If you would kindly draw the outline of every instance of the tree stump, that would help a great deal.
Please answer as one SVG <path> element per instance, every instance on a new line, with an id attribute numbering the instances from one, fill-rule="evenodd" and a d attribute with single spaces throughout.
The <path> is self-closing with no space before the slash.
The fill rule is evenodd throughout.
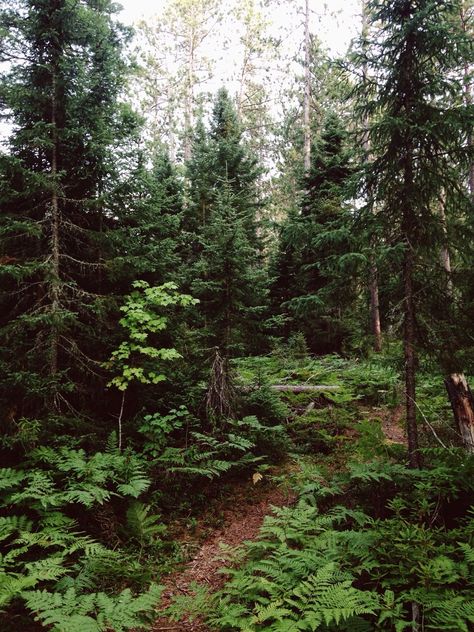
<path id="1" fill-rule="evenodd" d="M 474 399 L 470 388 L 464 375 L 455 373 L 450 375 L 445 381 L 446 386 L 456 422 L 460 432 L 464 446 L 468 452 L 474 453 Z"/>

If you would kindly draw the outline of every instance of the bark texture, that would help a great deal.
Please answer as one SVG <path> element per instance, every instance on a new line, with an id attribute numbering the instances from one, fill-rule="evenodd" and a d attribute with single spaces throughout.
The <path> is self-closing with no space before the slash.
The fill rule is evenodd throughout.
<path id="1" fill-rule="evenodd" d="M 382 337 L 379 298 L 378 273 L 377 265 L 374 257 L 372 255 L 370 263 L 370 305 L 371 325 L 374 351 L 379 354 L 382 350 Z M 364 124 L 365 132 L 363 144 L 364 148 L 364 162 L 368 163 L 370 155 L 369 124 L 370 123 L 368 115 L 364 116 Z M 368 31 L 368 9 L 366 0 L 362 0 L 362 35 L 364 43 L 367 39 Z M 363 70 L 363 81 L 366 82 L 367 78 L 367 69 L 365 64 Z M 371 212 L 376 213 L 374 204 Z M 375 240 L 372 238 L 372 244 L 375 248 Z"/>
<path id="2" fill-rule="evenodd" d="M 404 338 L 405 376 L 406 398 L 406 414 L 409 460 L 410 466 L 417 469 L 420 465 L 420 458 L 418 450 L 418 433 L 416 417 L 416 387 L 415 383 L 416 367 L 415 338 L 415 311 L 413 291 L 413 253 L 410 244 L 407 244 L 405 255 L 404 270 L 405 309 L 404 318 L 405 327 Z"/>
<path id="3" fill-rule="evenodd" d="M 445 381 L 446 386 L 456 422 L 465 448 L 469 453 L 474 453 L 474 399 L 470 388 L 464 375 L 455 373 L 449 376 Z"/>

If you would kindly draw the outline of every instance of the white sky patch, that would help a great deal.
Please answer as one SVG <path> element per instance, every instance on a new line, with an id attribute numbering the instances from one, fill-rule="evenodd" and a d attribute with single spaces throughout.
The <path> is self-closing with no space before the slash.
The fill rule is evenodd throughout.
<path id="1" fill-rule="evenodd" d="M 360 31 L 360 22 L 361 0 L 310 0 L 310 9 L 312 16 L 311 32 L 320 38 L 325 46 L 334 54 L 343 54 L 347 49 L 351 39 Z M 133 24 L 142 18 L 147 19 L 160 14 L 167 3 L 166 0 L 119 0 L 123 8 L 119 18 L 126 24 Z M 302 19 L 298 14 L 303 8 L 303 0 L 288 0 L 279 6 L 274 6 L 267 9 L 269 18 L 276 25 L 296 26 Z M 228 4 L 224 2 L 224 7 Z"/>

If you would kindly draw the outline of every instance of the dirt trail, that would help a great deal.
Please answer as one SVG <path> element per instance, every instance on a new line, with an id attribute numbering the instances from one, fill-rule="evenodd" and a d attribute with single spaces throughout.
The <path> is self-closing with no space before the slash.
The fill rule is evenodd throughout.
<path id="1" fill-rule="evenodd" d="M 382 430 L 387 440 L 394 443 L 406 444 L 407 442 L 406 432 L 401 423 L 403 419 L 405 410 L 404 405 L 400 404 L 392 409 L 384 409 L 381 416 L 382 422 Z"/>
<path id="2" fill-rule="evenodd" d="M 167 607 L 175 596 L 193 594 L 189 586 L 194 582 L 207 586 L 212 591 L 218 590 L 225 582 L 225 575 L 217 572 L 227 564 L 221 546 L 235 548 L 245 541 L 256 538 L 266 516 L 271 514 L 271 506 L 287 506 L 294 502 L 295 496 L 290 492 L 285 493 L 281 489 L 262 485 L 257 497 L 253 501 L 240 497 L 236 498 L 232 507 L 224 510 L 224 519 L 222 527 L 212 533 L 200 547 L 192 560 L 188 562 L 183 570 L 172 574 L 164 579 L 165 590 L 158 611 L 162 610 Z M 165 617 L 160 617 L 152 627 L 152 632 L 208 632 L 209 628 L 199 621 L 181 621 L 175 624 Z"/>
<path id="3" fill-rule="evenodd" d="M 222 526 L 211 533 L 199 547 L 193 557 L 181 571 L 171 574 L 161 582 L 165 587 L 158 612 L 163 611 L 177 595 L 192 595 L 191 584 L 196 583 L 207 586 L 211 592 L 218 590 L 226 582 L 226 575 L 218 571 L 226 566 L 226 558 L 222 548 L 235 548 L 247 540 L 251 540 L 256 538 L 266 516 L 271 514 L 271 506 L 289 506 L 295 501 L 295 495 L 290 492 L 285 492 L 278 488 L 259 483 L 255 488 L 250 480 L 249 485 L 241 487 L 227 503 L 223 511 L 224 517 Z M 402 424 L 404 407 L 400 405 L 393 409 L 381 408 L 367 410 L 370 416 L 375 416 L 381 420 L 383 433 L 388 441 L 396 443 L 406 443 L 406 434 Z M 192 621 L 186 620 L 175 623 L 164 617 L 158 617 L 152 628 L 152 632 L 210 632 L 208 627 L 200 620 Z"/>

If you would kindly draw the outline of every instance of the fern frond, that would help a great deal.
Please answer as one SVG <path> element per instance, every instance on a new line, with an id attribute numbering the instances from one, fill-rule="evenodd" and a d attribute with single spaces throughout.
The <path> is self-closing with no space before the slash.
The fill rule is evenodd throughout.
<path id="1" fill-rule="evenodd" d="M 150 514 L 151 507 L 136 501 L 131 504 L 127 511 L 127 528 L 130 535 L 138 541 L 142 546 L 146 543 L 151 541 L 165 532 L 167 527 L 159 523 L 160 517 L 159 515 Z"/>
<path id="2" fill-rule="evenodd" d="M 24 471 L 11 468 L 0 468 L 0 490 L 5 490 L 17 487 L 26 478 L 26 474 Z"/>
<path id="3" fill-rule="evenodd" d="M 10 537 L 17 532 L 25 531 L 30 531 L 33 525 L 31 520 L 30 520 L 25 516 L 8 516 L 4 517 L 0 517 L 0 541 L 4 540 Z"/>
<path id="4" fill-rule="evenodd" d="M 27 591 L 23 594 L 28 609 L 34 613 L 35 620 L 40 622 L 45 626 L 53 626 L 54 632 L 105 632 L 112 629 L 116 632 L 124 632 L 129 629 L 141 627 L 148 615 L 152 614 L 159 600 L 163 588 L 153 584 L 147 592 L 135 597 L 128 588 L 116 596 L 109 596 L 104 593 L 78 594 L 74 588 L 69 588 L 65 593 L 42 591 Z"/>

